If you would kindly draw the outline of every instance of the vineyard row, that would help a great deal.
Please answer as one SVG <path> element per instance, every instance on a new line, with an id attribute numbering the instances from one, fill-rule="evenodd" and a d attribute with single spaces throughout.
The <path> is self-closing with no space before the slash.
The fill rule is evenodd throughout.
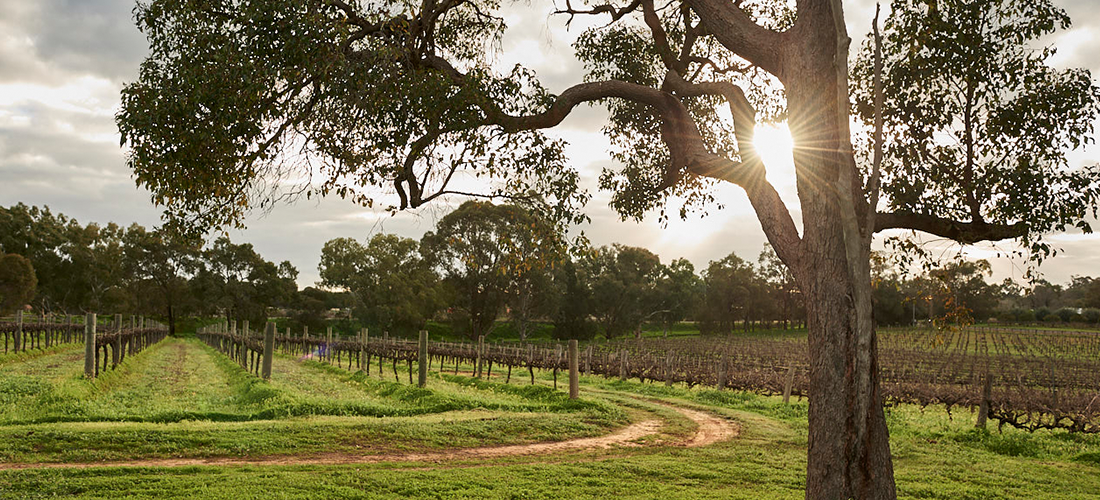
<path id="1" fill-rule="evenodd" d="M 975 328 L 951 331 L 914 330 L 887 332 L 880 336 L 880 380 L 885 403 L 938 404 L 980 410 L 980 420 L 986 417 L 1007 425 L 1029 430 L 1061 428 L 1076 432 L 1100 433 L 1100 359 L 1096 355 L 1099 338 L 1088 334 L 1055 335 L 1025 331 Z M 743 390 L 769 395 L 804 396 L 809 392 L 809 361 L 805 339 L 769 339 L 746 337 L 714 338 L 703 337 L 688 339 L 645 339 L 588 345 L 578 353 L 578 372 L 593 375 Z M 389 360 L 394 378 L 398 378 L 398 363 L 405 362 L 411 384 L 414 362 L 419 360 L 419 344 L 403 339 L 367 336 L 364 330 L 355 338 L 333 336 L 331 330 L 323 334 L 276 332 L 271 325 L 271 347 L 288 355 L 307 356 L 351 369 L 370 371 L 373 357 L 381 376 L 384 360 Z M 550 345 L 429 342 L 426 347 L 426 365 L 442 372 L 466 364 L 474 366 L 475 377 L 498 366 L 510 383 L 513 368 L 526 369 L 533 383 L 535 369 L 552 371 L 556 387 L 558 371 L 568 370 L 567 348 L 559 343 Z M 259 376 L 265 343 L 247 329 L 221 324 L 201 330 L 199 337 Z"/>

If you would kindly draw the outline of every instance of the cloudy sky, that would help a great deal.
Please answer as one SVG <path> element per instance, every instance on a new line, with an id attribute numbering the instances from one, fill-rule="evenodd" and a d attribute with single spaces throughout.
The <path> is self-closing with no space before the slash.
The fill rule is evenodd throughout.
<path id="1" fill-rule="evenodd" d="M 148 45 L 131 20 L 134 0 L 0 0 L 0 207 L 14 204 L 47 205 L 82 222 L 158 225 L 160 211 L 150 203 L 149 193 L 137 188 L 124 162 L 114 121 L 122 85 L 135 79 Z M 607 163 L 607 142 L 599 132 L 605 114 L 594 107 L 574 113 L 554 132 L 572 143 L 568 152 L 595 196 L 587 208 L 593 222 L 581 228 L 595 244 L 619 243 L 648 247 L 666 262 L 679 257 L 689 258 L 699 268 L 732 252 L 753 261 L 766 241 L 742 191 L 731 186 L 717 191 L 726 209 L 684 221 L 674 219 L 663 229 L 654 216 L 640 223 L 622 221 L 606 206 L 610 195 L 594 190 L 595 178 Z M 299 268 L 301 287 L 316 282 L 320 247 L 331 238 L 345 236 L 362 239 L 382 230 L 416 238 L 431 228 L 442 210 L 435 209 L 389 217 L 335 198 L 318 201 L 301 201 L 250 217 L 247 230 L 231 233 L 234 240 L 251 242 L 269 261 L 289 260 Z M 576 24 L 570 32 L 563 29 L 563 19 L 549 16 L 551 3 L 540 0 L 508 11 L 510 30 L 500 62 L 506 66 L 520 61 L 537 71 L 543 83 L 556 92 L 580 80 L 581 67 L 572 56 L 570 43 L 582 31 Z M 1085 67 L 1100 76 L 1100 11 L 1091 0 L 1055 0 L 1072 16 L 1074 27 L 1047 40 L 1059 50 L 1052 63 L 1061 67 Z M 1050 237 L 1063 251 L 1041 269 L 1052 282 L 1065 282 L 1073 275 L 1100 275 L 1100 235 L 1063 234 Z M 758 140 L 768 145 L 768 175 L 791 207 L 797 207 L 789 156 L 781 151 L 790 141 L 783 128 L 760 130 Z M 850 32 L 857 39 L 868 30 L 875 6 L 872 1 L 845 2 Z M 1023 263 L 994 258 L 995 278 L 1019 277 Z M 1100 148 L 1094 146 L 1071 154 L 1072 166 L 1100 163 Z M 969 251 L 972 256 L 992 258 L 996 249 L 979 248 Z"/>

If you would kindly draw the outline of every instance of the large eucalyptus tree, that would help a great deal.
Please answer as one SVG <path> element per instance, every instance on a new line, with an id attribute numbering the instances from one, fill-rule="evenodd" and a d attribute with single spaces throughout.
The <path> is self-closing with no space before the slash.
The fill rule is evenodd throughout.
<path id="1" fill-rule="evenodd" d="M 142 65 L 139 80 L 125 87 L 118 121 L 138 183 L 148 188 L 172 218 L 204 226 L 239 224 L 250 207 L 265 207 L 286 195 L 282 180 L 307 176 L 320 181 L 319 194 L 337 194 L 367 205 L 392 194 L 392 209 L 414 208 L 449 193 L 500 196 L 519 201 L 536 196 L 563 215 L 572 214 L 585 199 L 563 154 L 563 145 L 541 131 L 559 125 L 579 104 L 596 103 L 607 107 L 615 168 L 601 175 L 601 186 L 614 191 L 612 206 L 628 217 L 666 206 L 671 194 L 705 204 L 710 183 L 731 183 L 743 188 L 775 253 L 789 267 L 806 301 L 811 363 L 807 498 L 888 498 L 896 496 L 878 379 L 868 263 L 871 236 L 882 229 L 913 229 L 967 243 L 1018 237 L 1034 243 L 1040 233 L 1075 223 L 1096 203 L 1096 172 L 1082 172 L 1068 184 L 1044 173 L 1062 170 L 1065 157 L 1036 155 L 989 176 L 976 163 L 951 164 L 949 155 L 883 163 L 882 204 L 877 172 L 857 162 L 849 123 L 849 42 L 841 0 L 671 0 L 597 0 L 586 6 L 556 5 L 561 17 L 597 16 L 610 22 L 585 31 L 574 47 L 588 70 L 584 80 L 554 95 L 523 66 L 495 72 L 492 58 L 506 28 L 498 0 L 153 0 L 136 8 L 136 21 L 149 38 L 151 54 Z M 765 167 L 753 144 L 757 115 L 786 118 L 792 132 L 802 230 L 765 175 Z M 896 11 L 914 11 L 914 28 L 962 4 L 1009 6 L 991 24 L 1030 14 L 1020 1 L 959 2 L 895 2 Z M 929 30 L 977 29 L 973 37 L 1004 36 L 1008 48 L 1034 37 L 965 23 L 930 22 Z M 1060 107 L 1021 108 L 1020 120 L 1001 120 L 1004 127 L 1058 123 Z M 1096 116 L 1096 88 L 1089 79 L 1073 87 L 1089 116 Z M 1004 206 L 1056 207 L 1056 211 L 1006 210 Z M 923 50 L 918 39 L 898 50 Z M 919 71 L 939 71 L 931 58 Z M 1021 181 L 1032 186 L 1021 199 Z"/>

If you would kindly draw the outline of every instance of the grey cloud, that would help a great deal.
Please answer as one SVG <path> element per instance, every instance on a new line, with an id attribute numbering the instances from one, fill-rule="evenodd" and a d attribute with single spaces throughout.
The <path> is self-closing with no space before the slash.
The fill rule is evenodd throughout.
<path id="1" fill-rule="evenodd" d="M 147 43 L 133 22 L 131 12 L 136 3 L 132 0 L 48 0 L 25 3 L 22 8 L 6 9 L 0 15 L 0 27 L 9 34 L 22 35 L 34 42 L 30 54 L 19 51 L 0 54 L 0 61 L 13 61 L 0 66 L 0 78 L 9 81 L 54 81 L 80 74 L 95 74 L 117 82 L 134 78 L 138 65 L 147 51 Z M 38 61 L 27 61 L 28 55 L 35 57 Z"/>
<path id="2" fill-rule="evenodd" d="M 77 134 L 37 129 L 30 127 L 0 127 L 0 163 L 6 171 L 28 165 L 48 164 L 55 168 L 63 169 L 71 174 L 92 175 L 108 178 L 129 178 L 129 173 L 124 167 L 121 153 L 116 143 L 93 142 L 80 138 Z M 47 173 L 39 171 L 38 175 L 44 177 Z"/>

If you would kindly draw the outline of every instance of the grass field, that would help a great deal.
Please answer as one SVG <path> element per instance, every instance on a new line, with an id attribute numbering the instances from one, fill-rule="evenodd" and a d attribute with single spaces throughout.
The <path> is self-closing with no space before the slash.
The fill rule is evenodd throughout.
<path id="1" fill-rule="evenodd" d="M 806 403 L 738 392 L 582 377 L 582 401 L 572 402 L 549 387 L 550 373 L 540 373 L 533 387 L 522 376 L 505 385 L 499 373 L 490 381 L 433 373 L 425 390 L 394 381 L 389 364 L 380 379 L 376 366 L 370 377 L 308 360 L 278 357 L 271 383 L 260 382 L 227 359 L 193 339 L 170 339 L 132 358 L 94 383 L 81 379 L 78 347 L 0 363 L 0 464 L 157 459 L 184 457 L 306 457 L 336 453 L 364 456 L 540 442 L 606 434 L 631 422 L 658 418 L 664 423 L 658 436 L 637 441 L 649 445 L 575 450 L 549 454 L 423 461 L 402 460 L 341 465 L 228 465 L 0 470 L 0 498 L 502 498 L 802 498 L 806 440 Z M 1012 429 L 975 431 L 971 413 L 901 405 L 887 409 L 899 494 L 904 498 L 974 499 L 1025 498 L 1100 498 L 1100 436 L 1043 431 L 1032 434 Z M 695 423 L 658 402 L 703 410 L 740 424 L 739 437 L 696 449 L 665 444 L 694 433 Z M 34 417 L 39 411 L 57 420 L 76 415 L 92 421 L 55 421 Z"/>

